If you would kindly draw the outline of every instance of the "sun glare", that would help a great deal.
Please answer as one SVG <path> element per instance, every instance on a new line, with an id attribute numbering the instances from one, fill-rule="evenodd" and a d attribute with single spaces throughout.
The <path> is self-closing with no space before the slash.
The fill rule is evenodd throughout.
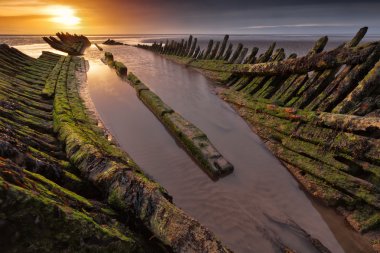
<path id="1" fill-rule="evenodd" d="M 75 10 L 70 7 L 66 6 L 50 6 L 46 8 L 46 14 L 53 16 L 50 20 L 53 22 L 61 24 L 68 26 L 74 26 L 78 25 L 81 21 L 80 17 L 75 16 Z"/>

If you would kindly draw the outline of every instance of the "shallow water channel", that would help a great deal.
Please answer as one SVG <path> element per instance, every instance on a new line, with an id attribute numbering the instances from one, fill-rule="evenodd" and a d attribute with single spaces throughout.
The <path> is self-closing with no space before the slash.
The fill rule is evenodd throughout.
<path id="1" fill-rule="evenodd" d="M 293 226 L 289 225 L 290 220 L 319 240 L 333 252 L 370 252 L 368 245 L 345 224 L 342 217 L 310 200 L 290 174 L 268 150 L 260 139 L 230 106 L 213 94 L 212 83 L 196 71 L 174 63 L 148 51 L 128 46 L 104 47 L 105 51 L 112 52 L 116 60 L 121 61 L 167 104 L 205 132 L 215 147 L 235 166 L 235 171 L 230 175 L 215 182 L 210 179 L 178 144 L 165 128 L 137 97 L 135 91 L 128 83 L 121 80 L 114 71 L 100 61 L 103 54 L 94 47 L 90 48 L 86 56 L 90 65 L 87 82 L 90 96 L 103 122 L 122 147 L 149 176 L 166 188 L 173 197 L 175 204 L 213 231 L 224 244 L 236 252 L 279 252 L 275 244 L 282 243 L 299 252 L 317 252 L 308 240 Z"/>

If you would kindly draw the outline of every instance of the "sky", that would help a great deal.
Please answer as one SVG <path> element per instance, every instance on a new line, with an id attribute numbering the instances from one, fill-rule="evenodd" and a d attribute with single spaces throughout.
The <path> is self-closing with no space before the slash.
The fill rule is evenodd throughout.
<path id="1" fill-rule="evenodd" d="M 354 34 L 359 27 L 369 26 L 369 34 L 380 34 L 380 0 L 236 0 L 229 1 L 217 0 L 86 0 L 0 0 L 0 34 L 51 34 L 61 30 L 89 35 L 94 34 L 227 34 Z"/>

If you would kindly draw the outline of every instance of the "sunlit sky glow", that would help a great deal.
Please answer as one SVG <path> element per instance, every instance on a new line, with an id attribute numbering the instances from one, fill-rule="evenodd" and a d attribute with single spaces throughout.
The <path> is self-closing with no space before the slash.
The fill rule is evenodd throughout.
<path id="1" fill-rule="evenodd" d="M 59 31 L 64 31 L 87 34 L 161 34 L 165 33 L 182 34 L 192 33 L 269 34 L 273 33 L 310 34 L 353 34 L 359 27 L 370 26 L 369 34 L 380 34 L 380 16 L 377 12 L 380 8 L 380 0 L 269 0 L 265 1 L 259 0 L 192 0 L 188 1 L 176 0 L 38 0 L 0 0 L 0 34 L 50 34 Z"/>
<path id="2" fill-rule="evenodd" d="M 80 24 L 81 20 L 79 17 L 75 16 L 75 10 L 70 7 L 66 6 L 55 5 L 53 6 L 49 6 L 45 8 L 45 11 L 46 15 L 51 15 L 50 21 L 67 26 L 73 29 L 74 28 L 78 25 Z"/>

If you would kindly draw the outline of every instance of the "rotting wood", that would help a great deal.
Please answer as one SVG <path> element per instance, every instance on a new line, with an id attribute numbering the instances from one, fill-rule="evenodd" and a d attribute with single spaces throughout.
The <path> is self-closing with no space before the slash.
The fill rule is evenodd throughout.
<path id="1" fill-rule="evenodd" d="M 222 43 L 220 49 L 216 58 L 218 60 L 222 59 L 223 56 L 226 49 L 229 37 L 229 35 L 225 35 Z"/>
<path id="2" fill-rule="evenodd" d="M 51 47 L 60 51 L 68 53 L 70 55 L 83 55 L 86 49 L 91 46 L 91 42 L 88 39 L 88 38 L 82 35 L 78 36 L 77 34 L 72 35 L 68 33 L 57 33 L 56 36 L 61 40 L 58 40 L 52 36 L 48 37 L 43 37 L 43 40 L 48 43 Z"/>
<path id="3" fill-rule="evenodd" d="M 233 167 L 220 153 L 212 144 L 206 135 L 201 130 L 191 123 L 189 122 L 167 105 L 132 73 L 128 74 L 128 80 L 132 87 L 134 87 L 140 100 L 147 106 L 164 125 L 184 147 L 188 152 L 198 163 L 212 179 L 216 180 L 233 172 Z M 113 66 L 118 62 L 107 61 L 108 65 Z M 111 58 L 110 53 L 106 52 L 106 58 Z"/>
<path id="4" fill-rule="evenodd" d="M 240 63 L 231 42 L 227 50 L 211 61 L 200 58 L 184 63 L 188 66 L 197 68 L 224 87 L 219 95 L 232 105 L 243 118 L 252 124 L 256 132 L 265 140 L 268 147 L 284 164 L 309 193 L 328 205 L 335 207 L 344 214 L 348 222 L 358 231 L 365 233 L 375 248 L 379 248 L 380 208 L 379 204 L 380 166 L 380 100 L 379 41 L 360 43 L 369 28 L 363 26 L 352 39 L 332 50 L 323 52 L 328 40 L 327 36 L 321 37 L 305 56 L 290 55 L 285 61 L 278 48 L 275 52 L 275 43 L 271 44 L 265 52 L 257 57 L 258 48 L 253 47 L 251 53 Z M 222 45 L 226 44 L 229 37 L 225 36 Z M 180 58 L 174 58 L 178 62 L 182 62 Z"/>

